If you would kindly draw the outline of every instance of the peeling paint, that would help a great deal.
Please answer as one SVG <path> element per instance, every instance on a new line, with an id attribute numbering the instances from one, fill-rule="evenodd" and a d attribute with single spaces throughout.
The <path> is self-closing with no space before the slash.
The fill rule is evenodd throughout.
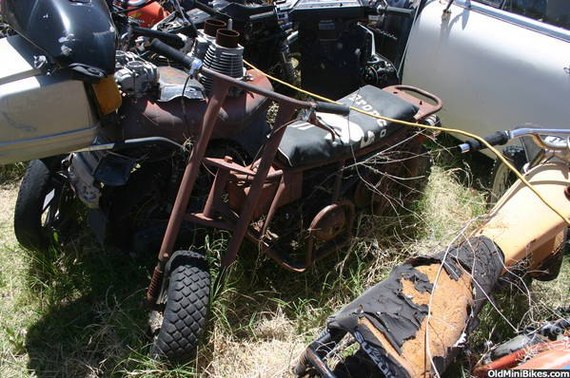
<path id="1" fill-rule="evenodd" d="M 414 258 L 395 268 L 387 279 L 371 288 L 331 318 L 328 324 L 329 331 L 340 330 L 354 334 L 358 332 L 360 338 L 366 342 L 365 351 L 380 369 L 389 366 L 396 376 L 420 376 L 432 373 L 432 364 L 439 373 L 449 364 L 465 341 L 466 336 L 476 323 L 476 317 L 502 272 L 504 257 L 499 248 L 487 237 L 477 237 L 449 250 L 431 256 Z M 384 358 L 378 359 L 379 353 Z"/>

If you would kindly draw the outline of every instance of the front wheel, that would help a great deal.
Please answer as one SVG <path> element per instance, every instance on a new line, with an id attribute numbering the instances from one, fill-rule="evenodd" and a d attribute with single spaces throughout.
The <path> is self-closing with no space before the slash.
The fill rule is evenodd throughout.
<path id="1" fill-rule="evenodd" d="M 514 183 L 517 179 L 516 175 L 500 160 L 496 160 L 493 167 L 492 176 L 492 183 L 489 203 L 492 204 L 496 203 Z M 528 161 L 525 151 L 522 146 L 508 146 L 503 151 L 503 156 L 522 174 L 524 166 Z"/>
<path id="2" fill-rule="evenodd" d="M 173 363 L 187 362 L 193 357 L 201 337 L 205 329 L 209 312 L 210 284 L 210 276 L 207 262 L 201 254 L 183 251 L 174 254 L 168 282 L 167 295 L 162 324 L 159 332 L 154 341 L 151 351 L 151 355 L 156 358 L 164 358 Z"/>
<path id="3" fill-rule="evenodd" d="M 56 234 L 67 224 L 74 221 L 70 209 L 73 198 L 73 194 L 66 179 L 48 166 L 46 162 L 39 160 L 32 160 L 28 167 L 19 190 L 14 213 L 14 232 L 19 243 L 27 249 L 44 253 L 53 241 L 57 240 Z"/>

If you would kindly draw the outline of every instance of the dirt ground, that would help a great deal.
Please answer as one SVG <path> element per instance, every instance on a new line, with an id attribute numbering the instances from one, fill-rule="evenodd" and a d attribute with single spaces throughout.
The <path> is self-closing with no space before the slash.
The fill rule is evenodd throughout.
<path id="1" fill-rule="evenodd" d="M 16 241 L 13 230 L 13 213 L 18 191 L 18 185 L 10 185 L 0 186 L 0 232 L 2 235 L 2 244 L 11 243 L 15 243 Z"/>

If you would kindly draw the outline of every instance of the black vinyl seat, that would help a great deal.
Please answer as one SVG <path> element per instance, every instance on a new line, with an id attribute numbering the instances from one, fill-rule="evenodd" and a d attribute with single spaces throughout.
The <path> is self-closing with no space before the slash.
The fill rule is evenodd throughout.
<path id="1" fill-rule="evenodd" d="M 330 132 L 304 121 L 297 121 L 288 127 L 280 144 L 277 158 L 280 163 L 291 168 L 331 161 L 339 157 L 346 156 L 390 136 L 394 132 L 403 126 L 368 116 L 352 110 L 349 115 L 345 116 L 323 113 L 317 113 L 317 117 L 321 123 L 335 130 L 335 138 Z M 373 86 L 366 86 L 338 101 L 365 111 L 390 118 L 407 121 L 413 121 L 418 108 L 404 100 L 392 94 Z"/>

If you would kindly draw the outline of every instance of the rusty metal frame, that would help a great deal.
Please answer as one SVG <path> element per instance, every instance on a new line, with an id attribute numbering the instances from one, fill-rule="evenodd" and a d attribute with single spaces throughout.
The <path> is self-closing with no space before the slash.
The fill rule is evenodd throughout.
<path id="1" fill-rule="evenodd" d="M 259 244 L 260 250 L 276 261 L 280 265 L 294 271 L 303 271 L 316 261 L 337 250 L 350 240 L 355 208 L 342 201 L 338 205 L 344 207 L 349 221 L 347 229 L 341 240 L 331 240 L 314 250 L 314 240 L 309 241 L 304 264 L 299 264 L 289 261 L 271 248 L 265 237 L 268 226 L 279 207 L 301 197 L 300 185 L 293 184 L 302 182 L 303 172 L 314 167 L 294 169 L 276 166 L 275 159 L 281 140 L 297 108 L 311 108 L 314 104 L 294 99 L 223 75 L 204 67 L 203 71 L 214 78 L 213 90 L 204 117 L 199 137 L 191 152 L 167 227 L 147 293 L 147 300 L 150 305 L 154 305 L 159 295 L 165 266 L 173 251 L 174 245 L 183 221 L 186 220 L 207 226 L 231 231 L 232 234 L 228 248 L 221 261 L 222 268 L 228 267 L 235 261 L 243 239 L 247 238 Z M 205 157 L 206 151 L 215 127 L 216 121 L 230 88 L 234 86 L 269 98 L 278 103 L 279 109 L 273 130 L 264 146 L 261 158 L 248 167 L 244 167 L 231 161 L 231 159 L 217 159 Z M 202 163 L 217 167 L 217 171 L 202 212 L 187 213 L 188 204 Z M 232 209 L 220 199 L 229 186 L 240 178 L 248 182 L 248 190 L 244 191 L 245 199 L 241 209 Z M 264 187 L 269 181 L 278 187 L 272 200 L 264 223 L 256 230 L 250 224 L 259 208 L 267 205 L 267 199 L 261 202 Z M 336 177 L 333 203 L 339 199 L 342 173 Z M 424 108 L 423 114 L 431 114 L 438 107 L 433 105 L 429 107 L 420 104 L 420 113 Z M 378 145 L 358 151 L 357 156 L 362 156 L 378 149 Z M 339 168 L 343 168 L 348 160 L 355 156 L 338 159 Z"/>

